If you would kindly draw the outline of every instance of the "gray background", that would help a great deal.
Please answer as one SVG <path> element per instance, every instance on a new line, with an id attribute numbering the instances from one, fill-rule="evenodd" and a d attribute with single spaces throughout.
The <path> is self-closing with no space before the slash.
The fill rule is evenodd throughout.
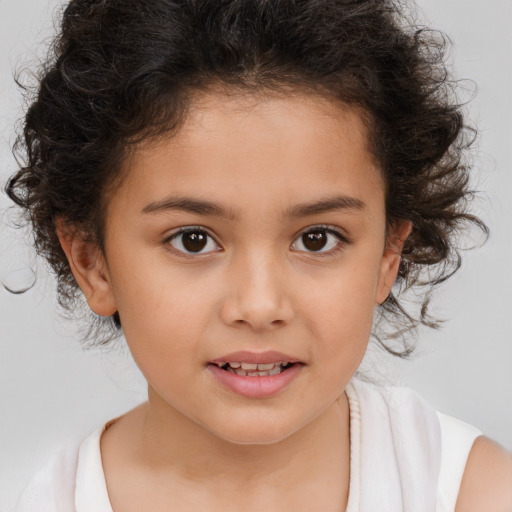
<path id="1" fill-rule="evenodd" d="M 420 0 L 418 4 L 431 24 L 449 34 L 454 43 L 452 58 L 457 76 L 472 79 L 478 84 L 478 95 L 471 105 L 471 117 L 481 130 L 478 159 L 478 185 L 484 196 L 479 212 L 491 227 L 492 235 L 486 246 L 467 254 L 461 272 L 437 294 L 437 311 L 449 320 L 440 332 L 420 331 L 420 345 L 414 360 L 403 363 L 391 360 L 374 350 L 365 368 L 379 379 L 411 385 L 438 409 L 475 425 L 507 448 L 512 450 L 512 347 L 510 329 L 512 298 L 512 172 L 512 32 L 508 29 L 512 16 L 512 0 Z M 38 278 L 35 288 L 22 295 L 12 295 L 0 290 L 0 511 L 9 511 L 21 487 L 29 476 L 63 439 L 85 436 L 105 421 L 123 412 L 145 398 L 144 383 L 125 349 L 84 352 L 78 341 L 73 325 L 60 318 L 55 307 L 54 283 L 41 263 L 37 264 L 21 233 L 9 227 L 14 217 L 5 196 L 0 195 L 0 279 L 10 286 L 29 284 L 33 277 L 29 268 L 37 268 Z M 52 16 L 57 0 L 49 4 L 44 0 L 0 0 L 0 186 L 16 167 L 9 148 L 14 140 L 13 123 L 20 116 L 22 101 L 12 81 L 13 69 L 44 55 L 39 45 L 53 30 Z"/>

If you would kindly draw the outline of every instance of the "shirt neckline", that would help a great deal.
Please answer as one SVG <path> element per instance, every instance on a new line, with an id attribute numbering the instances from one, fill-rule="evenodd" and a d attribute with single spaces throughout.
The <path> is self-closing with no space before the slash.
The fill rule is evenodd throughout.
<path id="1" fill-rule="evenodd" d="M 360 506 L 361 484 L 361 415 L 360 406 L 357 394 L 351 380 L 346 387 L 345 392 L 348 399 L 350 424 L 349 430 L 350 456 L 349 481 L 349 495 L 345 512 L 359 512 Z"/>
<path id="2" fill-rule="evenodd" d="M 99 428 L 81 443 L 79 450 L 75 492 L 75 504 L 76 512 L 86 512 L 90 510 L 105 512 L 114 512 L 109 498 L 102 462 L 100 444 L 102 434 L 120 418 L 115 418 Z M 348 399 L 349 409 L 349 457 L 350 461 L 349 476 L 349 494 L 345 512 L 358 512 L 360 501 L 360 441 L 361 417 L 358 397 L 352 382 L 348 382 L 345 392 Z"/>

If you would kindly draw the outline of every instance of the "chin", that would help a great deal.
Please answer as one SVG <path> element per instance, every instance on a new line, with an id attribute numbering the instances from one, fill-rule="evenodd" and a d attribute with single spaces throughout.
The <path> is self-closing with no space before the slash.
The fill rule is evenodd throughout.
<path id="1" fill-rule="evenodd" d="M 256 420 L 249 422 L 246 417 L 242 422 L 230 421 L 228 425 L 217 426 L 209 429 L 211 433 L 229 443 L 240 445 L 268 445 L 278 443 L 291 436 L 300 429 L 300 426 L 276 422 L 263 422 Z"/>
<path id="2" fill-rule="evenodd" d="M 282 434 L 274 432 L 265 432 L 264 434 L 257 432 L 244 432 L 242 433 L 238 432 L 222 436 L 224 440 L 232 444 L 241 445 L 262 445 L 260 446 L 276 444 L 284 440 L 294 433 L 290 433 Z"/>

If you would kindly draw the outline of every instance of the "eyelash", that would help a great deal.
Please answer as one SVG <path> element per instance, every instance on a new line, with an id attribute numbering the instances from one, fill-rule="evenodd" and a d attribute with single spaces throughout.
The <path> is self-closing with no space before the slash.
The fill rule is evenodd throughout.
<path id="1" fill-rule="evenodd" d="M 345 249 L 351 242 L 348 238 L 339 231 L 328 225 L 316 225 L 305 229 L 296 237 L 292 247 L 305 235 L 317 232 L 324 232 L 328 235 L 332 235 L 337 238 L 337 242 L 334 247 L 326 251 L 298 251 L 308 254 L 308 255 L 313 254 L 318 257 L 329 257 Z"/>
<path id="2" fill-rule="evenodd" d="M 337 230 L 329 226 L 323 225 L 316 225 L 305 229 L 297 235 L 291 246 L 293 248 L 301 239 L 305 235 L 317 232 L 324 232 L 329 235 L 334 235 L 337 239 L 337 243 L 333 248 L 326 251 L 321 250 L 317 251 L 300 250 L 296 251 L 308 254 L 313 254 L 320 257 L 326 257 L 337 253 L 345 248 L 345 246 L 351 243 L 349 239 Z M 220 248 L 220 246 L 204 227 L 198 226 L 188 226 L 180 228 L 169 236 L 164 239 L 163 245 L 171 245 L 173 251 L 185 257 L 193 257 L 205 255 L 217 252 L 222 249 L 210 250 L 205 253 L 201 252 L 187 252 L 172 246 L 172 241 L 178 239 L 180 235 L 188 233 L 201 233 L 211 240 Z M 205 245 L 208 245 L 208 240 Z M 183 242 L 180 244 L 183 246 Z"/>
<path id="3" fill-rule="evenodd" d="M 220 247 L 218 243 L 215 240 L 213 236 L 209 234 L 207 230 L 203 227 L 199 226 L 188 226 L 179 228 L 173 233 L 169 236 L 164 239 L 163 244 L 168 246 L 170 245 L 173 251 L 185 257 L 192 257 L 199 256 L 212 253 L 213 252 L 217 252 L 219 249 L 211 251 L 205 253 L 195 252 L 189 252 L 183 251 L 172 246 L 172 241 L 179 238 L 179 236 L 188 233 L 200 233 L 205 235 L 208 239 L 213 240 L 218 247 Z M 209 243 L 207 240 L 207 244 Z"/>

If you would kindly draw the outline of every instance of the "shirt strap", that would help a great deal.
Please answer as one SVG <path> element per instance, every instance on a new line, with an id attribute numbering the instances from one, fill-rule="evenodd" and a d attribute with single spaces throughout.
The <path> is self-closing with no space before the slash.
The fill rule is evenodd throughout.
<path id="1" fill-rule="evenodd" d="M 437 412 L 441 430 L 441 462 L 438 485 L 438 499 L 436 512 L 454 512 L 467 460 L 475 439 L 483 434 L 480 430 L 473 426 L 454 418 L 441 413 Z"/>

